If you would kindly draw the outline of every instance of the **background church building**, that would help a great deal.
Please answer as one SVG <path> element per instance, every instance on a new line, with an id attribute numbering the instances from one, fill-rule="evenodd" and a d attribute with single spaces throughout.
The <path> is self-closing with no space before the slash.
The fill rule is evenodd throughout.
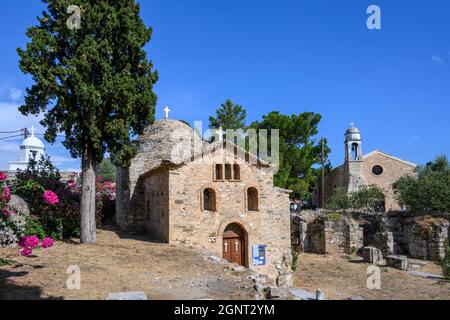
<path id="1" fill-rule="evenodd" d="M 334 169 L 325 177 L 324 190 L 324 203 L 326 204 L 336 188 L 341 187 L 350 192 L 356 191 L 363 186 L 378 186 L 384 191 L 385 197 L 385 204 L 384 206 L 386 211 L 397 211 L 402 209 L 396 200 L 393 188 L 393 184 L 403 176 L 415 174 L 416 164 L 401 159 L 383 152 L 375 150 L 365 155 L 363 153 L 363 142 L 360 130 L 352 125 L 345 133 L 345 160 L 344 164 Z M 313 205 L 318 207 L 322 206 L 321 183 L 319 182 L 313 191 Z"/>

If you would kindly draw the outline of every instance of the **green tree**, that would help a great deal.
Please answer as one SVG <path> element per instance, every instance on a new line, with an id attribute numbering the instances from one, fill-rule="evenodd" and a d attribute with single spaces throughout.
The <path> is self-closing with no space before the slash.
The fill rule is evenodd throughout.
<path id="1" fill-rule="evenodd" d="M 350 197 L 346 189 L 342 187 L 337 187 L 333 192 L 331 196 L 328 200 L 325 205 L 326 208 L 332 210 L 347 209 L 351 208 L 351 204 Z"/>
<path id="2" fill-rule="evenodd" d="M 444 247 L 445 249 L 445 256 L 442 262 L 442 269 L 444 277 L 446 281 L 450 281 L 450 247 L 448 239 L 445 243 Z"/>
<path id="3" fill-rule="evenodd" d="M 96 171 L 96 175 L 102 177 L 103 181 L 106 180 L 112 182 L 116 182 L 116 168 L 112 162 L 110 158 L 106 158 L 97 166 Z"/>
<path id="4" fill-rule="evenodd" d="M 385 195 L 382 189 L 377 186 L 373 185 L 374 186 L 362 186 L 359 190 L 352 192 L 348 193 L 346 189 L 341 187 L 336 188 L 333 192 L 332 196 L 328 200 L 326 204 L 326 208 L 331 210 L 348 209 L 356 209 L 368 212 L 384 211 L 385 201 Z"/>
<path id="5" fill-rule="evenodd" d="M 72 156 L 82 158 L 82 164 L 81 237 L 81 243 L 94 243 L 96 239 L 95 210 L 95 169 L 97 164 L 101 162 L 105 153 L 109 151 L 112 161 L 117 165 L 127 166 L 136 153 L 136 149 L 131 140 L 134 136 L 143 132 L 144 128 L 154 122 L 154 108 L 157 98 L 152 89 L 158 77 L 143 48 L 151 39 L 152 29 L 145 26 L 140 16 L 140 6 L 133 0 L 96 1 L 92 0 L 43 0 L 46 9 L 38 19 L 38 25 L 30 27 L 26 33 L 30 40 L 25 49 L 18 49 L 21 70 L 26 74 L 31 74 L 34 84 L 28 88 L 25 103 L 19 109 L 24 115 L 44 113 L 41 123 L 46 128 L 45 139 L 53 144 L 58 133 L 65 133 L 64 146 L 69 150 Z M 79 7 L 81 15 L 81 29 L 69 28 L 68 24 L 74 13 L 66 13 L 74 5 Z"/>
<path id="6" fill-rule="evenodd" d="M 394 184 L 394 188 L 398 201 L 409 209 L 420 213 L 435 212 L 450 212 L 450 165 L 448 159 L 444 156 L 439 156 L 436 160 L 425 165 L 417 168 L 417 176 L 406 176 L 401 178 Z"/>
<path id="7" fill-rule="evenodd" d="M 318 133 L 318 126 L 321 120 L 321 115 L 311 112 L 306 112 L 296 115 L 284 115 L 278 112 L 271 112 L 260 121 L 255 122 L 250 126 L 256 129 L 267 129 L 269 134 L 271 129 L 279 129 L 280 144 L 279 149 L 279 169 L 274 178 L 274 182 L 276 186 L 293 190 L 292 196 L 296 198 L 309 199 L 311 190 L 316 183 L 321 171 L 318 167 L 321 163 L 322 147 L 319 139 L 315 138 Z M 325 159 L 327 170 L 331 167 L 328 157 L 330 150 L 327 144 L 327 140 L 324 138 Z"/>
<path id="8" fill-rule="evenodd" d="M 225 132 L 227 129 L 234 130 L 241 129 L 245 129 L 246 111 L 243 107 L 238 104 L 234 104 L 231 100 L 227 99 L 216 112 L 216 117 L 211 116 L 209 119 L 209 128 L 213 129 L 217 129 L 222 128 Z"/>

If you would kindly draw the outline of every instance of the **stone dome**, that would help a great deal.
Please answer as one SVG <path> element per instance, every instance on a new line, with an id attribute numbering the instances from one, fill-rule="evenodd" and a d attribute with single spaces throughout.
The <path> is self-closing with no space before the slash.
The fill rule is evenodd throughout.
<path id="1" fill-rule="evenodd" d="M 361 141 L 361 133 L 359 129 L 353 126 L 347 130 L 345 134 L 346 140 L 347 141 Z"/>
<path id="2" fill-rule="evenodd" d="M 200 135 L 191 127 L 183 121 L 167 119 L 156 121 L 156 122 L 145 129 L 143 134 L 138 139 L 139 153 L 148 153 L 154 160 L 159 161 L 168 160 L 177 163 L 176 159 L 185 159 L 191 155 L 194 147 L 194 138 L 201 146 L 204 143 Z"/>

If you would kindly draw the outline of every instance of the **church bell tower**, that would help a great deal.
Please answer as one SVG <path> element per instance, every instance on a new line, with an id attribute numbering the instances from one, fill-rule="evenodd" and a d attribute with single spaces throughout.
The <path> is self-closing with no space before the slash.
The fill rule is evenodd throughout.
<path id="1" fill-rule="evenodd" d="M 362 150 L 362 142 L 361 133 L 359 129 L 352 123 L 350 128 L 346 131 L 345 136 L 345 171 L 346 183 L 348 192 L 356 191 L 366 184 L 363 174 L 363 170 L 364 158 Z"/>

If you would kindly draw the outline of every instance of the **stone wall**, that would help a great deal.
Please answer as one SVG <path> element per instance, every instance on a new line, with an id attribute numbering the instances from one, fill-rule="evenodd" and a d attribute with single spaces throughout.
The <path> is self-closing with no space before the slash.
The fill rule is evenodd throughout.
<path id="1" fill-rule="evenodd" d="M 363 231 L 358 224 L 344 216 L 336 214 L 332 216 L 322 215 L 309 224 L 307 224 L 306 236 L 303 242 L 303 248 L 306 252 L 310 252 L 320 254 L 325 254 L 340 253 L 351 254 L 360 250 L 363 246 Z M 297 241 L 294 234 L 293 237 L 293 241 Z M 296 221 L 295 217 L 292 221 Z"/>
<path id="2" fill-rule="evenodd" d="M 223 155 L 210 154 L 206 160 L 207 164 L 195 163 L 184 165 L 170 171 L 169 175 L 170 191 L 170 242 L 187 242 L 206 248 L 215 255 L 222 256 L 222 234 L 228 225 L 235 223 L 246 231 L 246 266 L 262 274 L 266 274 L 272 279 L 278 279 L 278 284 L 287 285 L 291 283 L 291 259 L 289 191 L 273 187 L 273 168 L 240 162 L 233 157 L 223 158 Z M 240 166 L 240 181 L 214 181 L 213 170 L 215 163 L 232 163 L 237 161 Z M 202 191 L 207 188 L 214 189 L 216 196 L 216 212 L 202 211 Z M 252 249 L 253 245 L 266 245 L 266 266 L 254 266 L 252 262 Z M 251 187 L 256 188 L 258 192 L 259 206 L 258 211 L 247 211 L 247 189 Z"/>
<path id="3" fill-rule="evenodd" d="M 292 240 L 293 248 L 302 251 L 320 254 L 331 253 L 353 253 L 363 247 L 373 247 L 379 249 L 384 256 L 394 255 L 406 255 L 413 258 L 435 261 L 443 260 L 445 254 L 444 243 L 449 237 L 449 214 L 431 215 L 416 215 L 409 213 L 373 214 L 355 213 L 347 213 L 342 220 L 336 219 L 339 215 L 329 212 L 319 212 L 313 220 L 310 213 L 302 213 L 298 215 L 293 215 L 291 219 L 292 229 Z"/>

